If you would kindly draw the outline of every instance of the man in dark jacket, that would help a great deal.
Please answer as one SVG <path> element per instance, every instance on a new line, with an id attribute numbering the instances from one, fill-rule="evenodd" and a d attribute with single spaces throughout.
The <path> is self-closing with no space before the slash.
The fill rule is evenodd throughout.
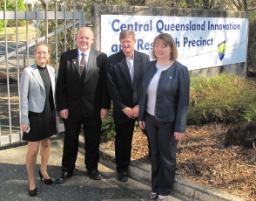
<path id="1" fill-rule="evenodd" d="M 147 64 L 149 60 L 149 56 L 143 53 L 134 50 L 134 46 L 136 42 L 135 37 L 135 33 L 129 30 L 125 30 L 120 33 L 119 38 L 122 50 L 119 52 L 110 56 L 109 58 L 110 66 L 108 73 L 108 83 L 109 91 L 113 101 L 113 115 L 115 126 L 116 135 L 115 138 L 115 157 L 116 161 L 117 177 L 119 181 L 126 182 L 128 179 L 128 167 L 130 162 L 131 154 L 131 145 L 135 122 L 138 116 L 139 105 L 139 99 L 142 93 L 142 80 L 145 69 Z"/>
<path id="2" fill-rule="evenodd" d="M 78 30 L 76 38 L 77 49 L 71 50 L 61 54 L 56 90 L 57 109 L 61 118 L 64 119 L 65 129 L 64 143 L 62 163 L 62 172 L 60 178 L 55 181 L 58 183 L 63 183 L 68 178 L 72 176 L 77 156 L 78 148 L 78 139 L 81 126 L 83 127 L 85 138 L 85 164 L 90 178 L 97 180 L 101 180 L 101 176 L 98 170 L 99 150 L 101 124 L 101 120 L 107 116 L 107 110 L 110 106 L 110 97 L 107 90 L 106 83 L 107 78 L 106 73 L 107 55 L 91 48 L 94 41 L 94 35 L 92 29 L 88 27 L 83 27 Z"/>

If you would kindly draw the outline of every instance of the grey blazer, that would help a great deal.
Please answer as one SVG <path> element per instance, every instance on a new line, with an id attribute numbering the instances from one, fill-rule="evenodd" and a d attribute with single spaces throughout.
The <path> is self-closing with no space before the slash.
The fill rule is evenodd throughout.
<path id="1" fill-rule="evenodd" d="M 189 102 L 189 85 L 190 81 L 187 67 L 176 61 L 170 68 L 166 70 L 161 73 L 157 89 L 156 101 L 155 110 L 155 117 L 158 121 L 168 123 L 174 123 L 174 132 L 184 132 L 185 130 L 187 118 L 187 113 Z M 149 97 L 147 95 L 147 91 L 149 84 L 157 70 L 156 67 L 156 61 L 152 61 L 148 67 L 147 73 L 145 75 L 143 81 L 143 94 L 141 98 L 140 103 L 139 120 L 144 122 L 147 106 L 147 101 Z"/>
<path id="2" fill-rule="evenodd" d="M 23 72 L 21 76 L 20 83 L 20 100 L 21 120 L 21 124 L 25 124 L 29 125 L 28 113 L 29 111 L 33 112 L 40 113 L 43 111 L 45 103 L 45 99 L 46 95 L 45 93 L 44 84 L 37 67 L 34 63 L 33 65 L 26 67 Z M 48 72 L 50 77 L 53 95 L 54 97 L 55 92 L 55 69 L 51 66 L 47 65 Z M 54 106 L 55 104 L 55 98 L 53 98 L 54 102 Z"/>

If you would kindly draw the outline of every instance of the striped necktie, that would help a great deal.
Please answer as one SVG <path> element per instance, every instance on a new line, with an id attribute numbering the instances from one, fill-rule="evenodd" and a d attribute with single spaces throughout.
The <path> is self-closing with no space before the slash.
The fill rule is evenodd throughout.
<path id="1" fill-rule="evenodd" d="M 80 74 L 82 74 L 82 73 L 86 67 L 86 54 L 85 53 L 81 53 L 81 57 L 82 55 L 81 60 L 79 66 Z"/>

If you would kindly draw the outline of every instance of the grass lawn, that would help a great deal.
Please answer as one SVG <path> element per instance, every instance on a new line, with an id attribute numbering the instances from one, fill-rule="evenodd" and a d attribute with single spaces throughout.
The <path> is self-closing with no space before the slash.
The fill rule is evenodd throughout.
<path id="1" fill-rule="evenodd" d="M 16 41 L 16 32 L 18 30 L 18 40 L 21 41 L 26 41 L 26 26 L 22 26 L 24 27 L 18 27 L 18 29 L 16 30 L 16 27 L 7 27 L 6 34 L 7 32 L 7 40 L 10 41 Z M 34 26 L 29 24 L 28 29 L 28 40 L 34 40 L 36 36 L 36 30 Z M 5 29 L 4 29 L 0 31 L 0 41 L 5 41 Z"/>

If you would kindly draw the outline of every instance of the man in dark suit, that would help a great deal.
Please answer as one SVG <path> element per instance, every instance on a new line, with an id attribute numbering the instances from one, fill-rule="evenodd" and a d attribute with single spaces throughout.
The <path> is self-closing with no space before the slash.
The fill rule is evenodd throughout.
<path id="1" fill-rule="evenodd" d="M 64 119 L 65 130 L 62 165 L 62 172 L 60 178 L 56 180 L 56 183 L 63 183 L 68 178 L 72 176 L 77 156 L 79 139 L 78 139 L 81 126 L 83 126 L 85 141 L 85 164 L 90 178 L 97 180 L 101 180 L 101 176 L 98 170 L 99 150 L 101 124 L 101 120 L 107 116 L 108 109 L 110 106 L 110 97 L 107 90 L 106 83 L 107 78 L 106 73 L 107 55 L 91 48 L 94 41 L 94 35 L 92 29 L 88 27 L 83 27 L 78 30 L 76 37 L 76 44 L 78 48 L 66 52 L 61 55 L 57 82 L 56 89 L 56 95 L 57 109 L 61 118 Z"/>
<path id="2" fill-rule="evenodd" d="M 135 37 L 135 33 L 130 30 L 125 30 L 120 33 L 119 38 L 122 50 L 119 52 L 110 56 L 109 58 L 110 66 L 108 72 L 108 83 L 109 91 L 113 101 L 113 117 L 115 125 L 116 136 L 115 137 L 115 156 L 117 173 L 117 177 L 119 181 L 126 182 L 128 179 L 128 167 L 130 162 L 131 154 L 131 145 L 135 122 L 138 116 L 139 105 L 139 99 L 142 93 L 141 89 L 143 75 L 147 64 L 149 60 L 149 56 L 143 53 L 134 50 L 134 46 L 136 42 Z"/>

